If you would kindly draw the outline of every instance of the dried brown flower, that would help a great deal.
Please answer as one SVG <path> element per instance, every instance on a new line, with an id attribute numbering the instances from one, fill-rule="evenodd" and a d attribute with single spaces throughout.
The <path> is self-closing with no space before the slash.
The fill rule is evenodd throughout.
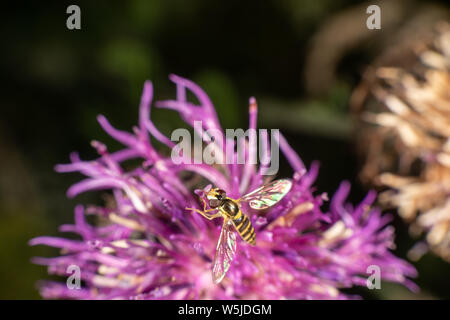
<path id="1" fill-rule="evenodd" d="M 386 52 L 364 75 L 364 80 L 354 92 L 352 99 L 352 107 L 358 121 L 357 143 L 364 160 L 360 178 L 366 183 L 387 188 L 380 196 L 380 202 L 386 205 L 397 207 L 400 215 L 411 224 L 411 232 L 417 235 L 426 231 L 426 240 L 429 248 L 450 262 L 450 24 L 440 22 L 431 33 L 419 39 L 414 39 Z M 424 243 L 420 243 L 410 253 L 410 258 L 419 258 L 424 251 Z"/>

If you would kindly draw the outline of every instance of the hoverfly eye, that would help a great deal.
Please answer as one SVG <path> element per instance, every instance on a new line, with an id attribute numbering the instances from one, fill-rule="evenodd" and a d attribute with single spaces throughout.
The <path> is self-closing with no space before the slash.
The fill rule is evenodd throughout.
<path id="1" fill-rule="evenodd" d="M 226 196 L 226 192 L 224 190 L 218 189 L 220 190 L 217 190 L 218 195 L 222 198 L 225 198 Z"/>
<path id="2" fill-rule="evenodd" d="M 213 208 L 217 208 L 220 204 L 220 200 L 218 199 L 211 199 L 209 202 L 210 207 Z"/>

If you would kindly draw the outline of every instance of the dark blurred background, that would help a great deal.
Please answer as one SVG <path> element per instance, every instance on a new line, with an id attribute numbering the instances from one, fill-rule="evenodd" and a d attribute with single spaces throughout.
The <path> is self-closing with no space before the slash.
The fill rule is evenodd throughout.
<path id="1" fill-rule="evenodd" d="M 84 195 L 72 200 L 66 198 L 64 191 L 81 176 L 56 174 L 53 169 L 55 164 L 68 162 L 68 154 L 76 149 L 85 160 L 96 156 L 89 143 L 93 139 L 104 141 L 112 151 L 119 146 L 102 131 L 96 120 L 97 114 L 103 114 L 118 128 L 130 130 L 137 120 L 139 98 L 144 80 L 149 79 L 154 82 L 156 99 L 170 98 L 176 92 L 167 75 L 173 73 L 192 79 L 204 88 L 214 102 L 224 128 L 247 128 L 248 97 L 255 96 L 260 105 L 259 127 L 280 128 L 306 163 L 320 159 L 321 169 L 317 183 L 318 189 L 332 194 L 342 180 L 347 179 L 353 183 L 350 201 L 360 201 L 367 191 L 357 180 L 359 164 L 352 138 L 352 124 L 348 106 L 350 94 L 359 81 L 363 70 L 385 48 L 396 44 L 396 39 L 413 36 L 415 28 L 422 28 L 441 18 L 449 18 L 447 1 L 427 2 L 400 0 L 362 2 L 353 0 L 202 1 L 198 0 L 136 0 L 132 1 L 66 1 L 30 2 L 18 1 L 3 8 L 1 23 L 0 167 L 0 299 L 39 298 L 35 285 L 37 280 L 48 277 L 45 268 L 30 264 L 31 256 L 56 254 L 50 249 L 27 246 L 28 239 L 40 235 L 56 235 L 59 224 L 72 222 L 74 204 L 101 201 L 101 193 Z M 416 265 L 420 275 L 417 282 L 423 291 L 413 294 L 399 285 L 382 284 L 382 290 L 353 290 L 367 298 L 390 299 L 427 299 L 450 298 L 450 265 L 428 253 Z M 394 222 L 397 232 L 397 254 L 405 258 L 413 243 L 403 222 L 397 217 Z M 366 7 L 378 3 L 382 9 L 382 30 L 366 29 Z M 178 124 L 171 114 L 156 109 L 152 117 L 163 132 L 169 134 Z M 71 3 L 81 7 L 81 30 L 68 30 L 66 9 Z M 279 174 L 288 175 L 290 171 L 286 168 Z"/>

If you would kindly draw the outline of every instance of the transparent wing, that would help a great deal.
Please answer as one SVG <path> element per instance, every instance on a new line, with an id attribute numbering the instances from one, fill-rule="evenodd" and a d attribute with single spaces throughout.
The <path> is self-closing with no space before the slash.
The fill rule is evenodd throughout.
<path id="1" fill-rule="evenodd" d="M 236 236 L 234 231 L 234 227 L 230 219 L 224 219 L 223 225 L 217 246 L 213 264 L 213 268 L 212 273 L 213 280 L 216 284 L 220 283 L 229 269 L 236 252 Z"/>
<path id="2" fill-rule="evenodd" d="M 279 179 L 266 184 L 259 188 L 243 196 L 240 200 L 242 202 L 248 202 L 250 207 L 254 209 L 260 210 L 265 209 L 274 205 L 282 199 L 290 190 L 292 186 L 291 180 L 287 179 Z"/>

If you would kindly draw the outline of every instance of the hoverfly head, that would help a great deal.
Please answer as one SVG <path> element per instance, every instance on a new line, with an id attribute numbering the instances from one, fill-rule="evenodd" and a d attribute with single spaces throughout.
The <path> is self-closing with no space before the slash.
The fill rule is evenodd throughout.
<path id="1" fill-rule="evenodd" d="M 226 197 L 226 193 L 225 191 L 218 188 L 212 188 L 207 194 L 207 198 L 209 202 L 209 204 L 211 208 L 215 208 L 219 207 L 222 203 L 222 202 Z"/>

